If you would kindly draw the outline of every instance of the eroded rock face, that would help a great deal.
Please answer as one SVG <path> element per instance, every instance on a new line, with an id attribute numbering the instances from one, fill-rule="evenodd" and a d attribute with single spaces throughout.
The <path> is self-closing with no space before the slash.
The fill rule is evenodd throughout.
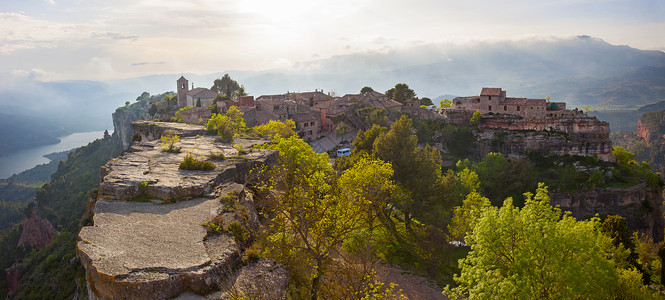
<path id="1" fill-rule="evenodd" d="M 582 219 L 592 217 L 596 214 L 601 215 L 606 215 L 610 214 L 617 215 L 624 217 L 631 231 L 638 231 L 649 235 L 656 241 L 663 241 L 663 230 L 665 227 L 665 221 L 662 216 L 663 215 L 662 200 L 662 188 L 650 188 L 645 183 L 628 188 L 615 188 L 595 189 L 591 191 L 570 193 L 550 193 L 551 204 L 560 206 L 562 210 L 572 212 L 572 216 L 578 219 Z"/>
<path id="2" fill-rule="evenodd" d="M 176 146 L 181 148 L 181 153 L 162 152 L 159 139 L 136 144 L 122 157 L 110 161 L 101 169 L 102 179 L 97 200 L 94 206 L 93 226 L 81 228 L 76 252 L 86 271 L 89 297 L 93 299 L 166 299 L 193 292 L 202 296 L 222 289 L 225 281 L 238 270 L 244 245 L 242 240 L 238 241 L 228 232 L 211 234 L 206 223 L 213 219 L 222 220 L 225 225 L 235 221 L 249 230 L 259 225 L 252 197 L 244 188 L 248 175 L 253 168 L 263 164 L 272 164 L 278 157 L 277 151 L 251 149 L 252 145 L 266 141 L 235 140 L 249 153 L 239 154 L 232 144 L 217 143 L 215 137 L 194 137 L 181 137 Z M 227 160 L 210 160 L 217 165 L 213 171 L 189 171 L 179 169 L 179 165 L 187 153 L 206 161 L 213 154 L 224 154 Z"/>
<path id="3" fill-rule="evenodd" d="M 288 273 L 285 267 L 270 259 L 261 259 L 241 269 L 236 276 L 227 283 L 227 290 L 222 294 L 221 299 L 280 299 L 286 299 L 285 291 L 288 281 Z"/>
<path id="4" fill-rule="evenodd" d="M 58 233 L 49 221 L 40 217 L 36 207 L 32 212 L 30 217 L 25 219 L 22 232 L 17 246 L 30 246 L 39 249 L 51 243 L 54 236 Z"/>
<path id="5" fill-rule="evenodd" d="M 139 120 L 131 123 L 131 128 L 137 132 L 141 137 L 143 141 L 147 141 L 159 139 L 168 131 L 176 134 L 181 137 L 193 137 L 199 135 L 206 135 L 206 130 L 203 126 L 191 124 L 181 123 L 158 122 Z"/>

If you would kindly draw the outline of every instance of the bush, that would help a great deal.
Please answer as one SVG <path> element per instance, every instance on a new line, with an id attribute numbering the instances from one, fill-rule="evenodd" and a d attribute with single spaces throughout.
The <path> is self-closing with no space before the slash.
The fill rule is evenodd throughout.
<path id="1" fill-rule="evenodd" d="M 195 158 L 190 154 L 187 154 L 182 162 L 180 163 L 179 168 L 185 170 L 212 170 L 216 168 L 216 166 L 214 163 L 207 161 L 202 161 Z"/>
<path id="2" fill-rule="evenodd" d="M 224 154 L 221 152 L 211 152 L 210 157 L 211 159 L 218 160 L 224 160 L 226 159 Z"/>
<path id="3" fill-rule="evenodd" d="M 250 237 L 249 233 L 245 227 L 237 221 L 232 221 L 227 227 L 227 231 L 233 235 L 235 239 L 235 241 L 239 243 L 243 243 L 247 241 Z"/>
<path id="4" fill-rule="evenodd" d="M 181 148 L 179 147 L 175 147 L 175 143 L 179 142 L 180 138 L 178 135 L 176 135 L 171 132 L 167 132 L 166 134 L 161 137 L 162 149 L 163 152 L 175 153 L 179 153 L 181 152 Z"/>

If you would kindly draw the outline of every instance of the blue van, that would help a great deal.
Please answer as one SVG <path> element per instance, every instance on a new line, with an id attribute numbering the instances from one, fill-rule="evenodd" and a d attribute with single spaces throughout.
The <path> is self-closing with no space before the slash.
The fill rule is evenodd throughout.
<path id="1" fill-rule="evenodd" d="M 342 148 L 337 151 L 337 157 L 347 156 L 351 155 L 349 154 L 351 153 L 350 148 Z"/>

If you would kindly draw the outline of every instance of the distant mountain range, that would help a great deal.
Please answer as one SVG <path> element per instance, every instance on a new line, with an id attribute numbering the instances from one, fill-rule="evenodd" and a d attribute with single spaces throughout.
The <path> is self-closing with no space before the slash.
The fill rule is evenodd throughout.
<path id="1" fill-rule="evenodd" d="M 107 129 L 112 127 L 110 115 L 116 107 L 124 105 L 125 101 L 133 101 L 144 91 L 154 94 L 175 90 L 175 80 L 183 75 L 197 86 L 210 87 L 214 79 L 227 73 L 244 86 L 250 95 L 272 94 L 319 89 L 339 95 L 359 92 L 362 87 L 369 86 L 383 92 L 398 83 L 407 83 L 419 96 L 435 99 L 450 98 L 454 95 L 467 96 L 479 94 L 481 87 L 500 87 L 507 91 L 509 96 L 543 98 L 550 95 L 553 100 L 569 102 L 569 107 L 592 106 L 596 108 L 634 108 L 665 100 L 665 54 L 661 51 L 641 50 L 625 46 L 612 45 L 599 39 L 587 36 L 579 36 L 574 38 L 529 39 L 517 41 L 477 42 L 462 44 L 419 45 L 409 48 L 335 56 L 330 58 L 296 63 L 291 68 L 260 71 L 225 71 L 213 74 L 164 74 L 104 82 L 84 81 L 43 82 L 30 79 L 19 80 L 10 85 L 0 86 L 0 106 L 5 114 L 35 117 L 67 132 Z M 15 126 L 22 127 L 25 121 L 16 121 Z M 3 125 L 1 131 L 10 130 Z"/>

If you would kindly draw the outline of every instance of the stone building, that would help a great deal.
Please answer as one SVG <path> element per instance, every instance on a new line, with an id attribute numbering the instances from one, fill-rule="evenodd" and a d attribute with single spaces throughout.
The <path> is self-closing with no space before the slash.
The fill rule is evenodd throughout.
<path id="1" fill-rule="evenodd" d="M 194 88 L 192 82 L 192 88 L 190 91 L 188 84 L 188 80 L 182 76 L 177 80 L 177 92 L 178 106 L 183 107 L 189 105 L 195 106 L 200 99 L 201 107 L 207 107 L 212 105 L 214 98 L 219 94 L 209 89 L 200 87 Z"/>
<path id="2" fill-rule="evenodd" d="M 509 114 L 518 115 L 527 118 L 539 118 L 549 113 L 566 110 L 564 102 L 550 102 L 545 99 L 534 99 L 524 98 L 506 97 L 506 92 L 499 88 L 482 88 L 481 92 L 479 96 L 465 97 L 458 97 L 453 100 L 452 109 L 461 110 L 466 110 L 479 111 L 483 114 L 493 113 L 494 114 Z"/>

